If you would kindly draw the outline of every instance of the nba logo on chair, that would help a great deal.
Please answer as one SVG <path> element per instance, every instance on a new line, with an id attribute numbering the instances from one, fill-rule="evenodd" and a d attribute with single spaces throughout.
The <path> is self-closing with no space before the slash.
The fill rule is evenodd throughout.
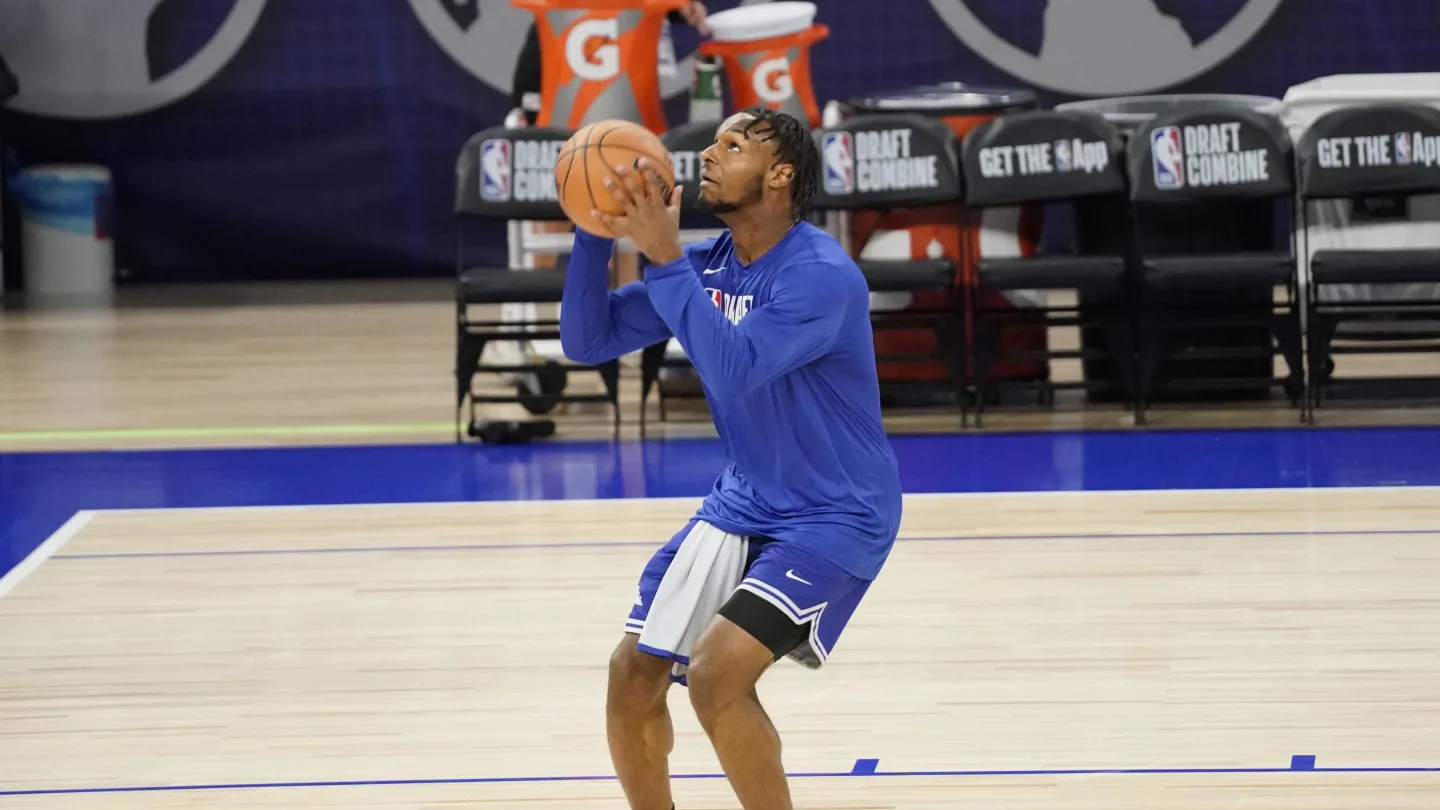
<path id="1" fill-rule="evenodd" d="M 825 191 L 830 194 L 848 194 L 854 191 L 854 154 L 851 136 L 849 132 L 831 132 L 824 136 L 822 147 L 824 170 L 823 180 Z"/>
<path id="2" fill-rule="evenodd" d="M 1394 161 L 1396 165 L 1410 165 L 1412 161 L 1411 137 L 1409 133 L 1396 133 L 1394 137 Z"/>
<path id="3" fill-rule="evenodd" d="M 1066 139 L 1056 140 L 1053 146 L 1054 164 L 1056 172 L 1069 172 L 1072 167 L 1072 149 L 1070 141 Z"/>
<path id="4" fill-rule="evenodd" d="M 501 202 L 509 200 L 511 196 L 511 147 L 509 140 L 496 139 L 483 141 L 480 150 L 480 194 L 482 199 L 495 202 Z"/>
<path id="5" fill-rule="evenodd" d="M 1176 189 L 1183 188 L 1185 184 L 1185 173 L 1180 129 L 1174 126 L 1158 127 L 1151 134 L 1151 151 L 1155 186 L 1159 189 Z"/>

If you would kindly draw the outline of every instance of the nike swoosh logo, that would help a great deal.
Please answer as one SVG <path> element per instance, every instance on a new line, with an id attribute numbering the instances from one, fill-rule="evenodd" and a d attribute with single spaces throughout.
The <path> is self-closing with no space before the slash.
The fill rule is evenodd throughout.
<path id="1" fill-rule="evenodd" d="M 728 268 L 723 267 L 716 269 L 706 269 L 702 271 L 702 275 L 707 275 L 717 273 L 723 271 Z"/>
<path id="2" fill-rule="evenodd" d="M 792 569 L 786 571 L 785 575 L 786 577 L 800 582 L 804 584 L 813 586 L 813 584 L 797 576 Z"/>

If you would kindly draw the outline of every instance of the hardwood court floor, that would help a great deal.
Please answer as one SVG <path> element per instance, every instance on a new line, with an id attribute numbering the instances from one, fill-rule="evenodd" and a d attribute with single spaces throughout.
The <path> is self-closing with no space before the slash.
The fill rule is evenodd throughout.
<path id="1" fill-rule="evenodd" d="M 910 496 L 901 541 L 825 669 L 815 674 L 785 662 L 767 676 L 760 691 L 782 733 L 799 809 L 1000 807 L 1061 810 L 1434 808 L 1440 775 L 1440 489 L 1405 488 Z M 640 566 L 695 508 L 694 499 L 105 511 L 77 518 L 68 541 L 0 601 L 0 804 L 7 808 L 505 808 L 622 810 L 602 736 L 605 659 L 618 638 Z M 672 766 L 682 810 L 737 808 L 680 688 L 670 694 L 678 738 Z"/>
<path id="2" fill-rule="evenodd" d="M 116 308 L 0 311 L 0 450 L 311 444 L 362 441 L 367 443 L 447 441 L 453 436 L 453 306 L 450 287 L 441 281 L 219 286 L 176 290 L 129 290 Z M 1282 404 L 1165 407 L 1150 414 L 1155 427 L 1295 426 L 1298 413 Z M 1077 410 L 991 412 L 985 426 L 993 430 L 1114 429 L 1126 427 L 1126 414 L 1113 405 Z M 1440 424 L 1440 408 L 1328 408 L 1321 416 L 1325 426 Z M 662 437 L 714 436 L 703 401 L 673 401 L 670 422 L 660 423 L 654 400 L 650 401 L 650 435 Z M 604 438 L 613 434 L 608 407 L 567 405 L 556 412 L 560 438 Z M 1341 357 L 1341 374 L 1391 374 L 1417 370 L 1440 375 L 1440 356 Z M 887 423 L 894 432 L 952 432 L 960 425 L 957 411 L 890 412 Z M 629 365 L 622 370 L 623 436 L 638 435 L 639 373 Z M 599 392 L 598 378 L 588 373 L 573 377 L 572 392 Z M 1056 348 L 1075 347 L 1075 330 L 1057 328 L 1050 337 Z M 496 419 L 528 416 L 518 406 L 498 405 L 484 411 Z M 1056 361 L 1056 379 L 1079 379 L 1078 362 Z M 507 384 L 499 375 L 482 375 L 478 387 L 500 392 Z"/>

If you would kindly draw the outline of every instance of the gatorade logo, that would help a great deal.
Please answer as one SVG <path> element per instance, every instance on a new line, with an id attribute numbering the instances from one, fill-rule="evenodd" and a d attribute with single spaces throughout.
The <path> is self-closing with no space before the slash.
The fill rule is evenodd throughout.
<path id="1" fill-rule="evenodd" d="M 757 96 L 768 104 L 782 104 L 793 96 L 793 81 L 790 74 L 790 66 L 787 59 L 782 56 L 764 60 L 757 64 L 752 74 L 752 87 Z"/>
<path id="2" fill-rule="evenodd" d="M 620 74 L 620 51 L 616 41 L 619 35 L 618 18 L 592 18 L 582 20 L 574 25 L 566 36 L 564 49 L 566 61 L 571 70 L 581 79 L 598 82 L 609 81 Z"/>

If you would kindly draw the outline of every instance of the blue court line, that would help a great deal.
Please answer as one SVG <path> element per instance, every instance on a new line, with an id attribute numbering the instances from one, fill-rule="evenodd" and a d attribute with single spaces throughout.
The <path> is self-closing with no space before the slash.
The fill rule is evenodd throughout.
<path id="1" fill-rule="evenodd" d="M 851 771 L 851 775 L 871 775 L 875 774 L 878 768 L 879 759 L 857 759 Z"/>
<path id="2" fill-rule="evenodd" d="M 641 541 L 615 541 L 526 544 L 521 543 L 315 548 L 253 549 L 111 553 L 54 554 L 50 560 L 84 560 L 150 558 L 245 556 L 363 553 L 491 551 L 637 547 L 654 548 L 663 544 L 664 539 Z M 1366 535 L 1373 536 L 1409 536 L 1440 535 L 1440 529 L 1382 530 L 1295 530 L 1287 531 L 1091 534 L 1041 535 L 979 535 L 924 537 L 901 537 L 898 542 L 986 542 L 1009 541 L 1114 540 L 1221 538 L 1310 537 Z"/>
<path id="3" fill-rule="evenodd" d="M 1332 773 L 1440 773 L 1440 767 L 1423 766 L 1403 767 L 1293 767 L 1295 759 L 1314 759 L 1311 755 L 1296 756 L 1288 767 L 1033 769 L 991 770 L 865 771 L 796 773 L 786 774 L 791 779 L 838 778 L 999 777 L 1121 775 L 1125 776 Z M 614 775 L 578 776 L 478 777 L 472 778 L 281 782 L 29 789 L 0 791 L 0 797 L 16 796 L 212 791 L 299 788 L 541 783 L 615 781 Z M 724 774 L 673 774 L 672 779 L 700 780 L 725 779 Z M 857 760 L 856 767 L 868 763 L 872 760 Z"/>

